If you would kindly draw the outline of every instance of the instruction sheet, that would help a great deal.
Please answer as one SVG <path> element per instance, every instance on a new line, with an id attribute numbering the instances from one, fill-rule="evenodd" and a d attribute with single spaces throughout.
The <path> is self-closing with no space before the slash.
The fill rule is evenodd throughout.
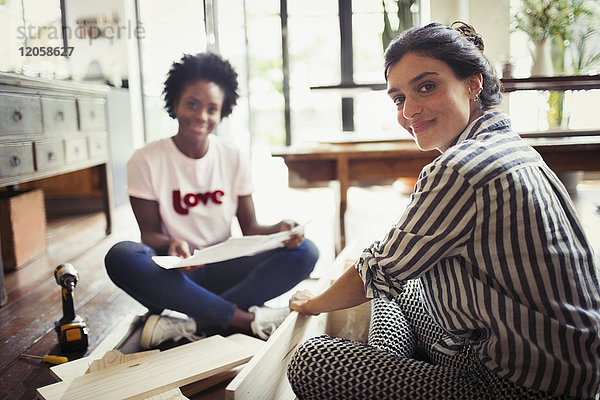
<path id="1" fill-rule="evenodd" d="M 255 235 L 239 237 L 232 237 L 219 244 L 195 251 L 190 257 L 184 258 L 173 256 L 155 256 L 151 259 L 161 267 L 167 269 L 179 268 L 204 265 L 209 263 L 213 263 L 250 255 L 284 246 L 283 242 L 291 237 L 292 234 L 303 231 L 303 225 L 298 225 L 291 230 L 279 232 L 268 235 Z"/>

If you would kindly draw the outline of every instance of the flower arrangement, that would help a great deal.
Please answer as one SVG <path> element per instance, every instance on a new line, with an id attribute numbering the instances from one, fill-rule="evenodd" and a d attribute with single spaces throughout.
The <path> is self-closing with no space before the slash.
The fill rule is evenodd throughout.
<path id="1" fill-rule="evenodd" d="M 568 39 L 570 27 L 574 25 L 580 17 L 589 11 L 585 4 L 585 0 L 522 0 L 522 7 L 519 12 L 515 15 L 515 29 L 520 30 L 528 34 L 531 39 L 535 41 L 540 41 L 550 38 L 557 38 Z"/>
<path id="2" fill-rule="evenodd" d="M 596 0 L 522 0 L 522 6 L 513 19 L 513 29 L 525 32 L 536 45 L 551 44 L 551 66 L 555 75 L 570 74 L 574 75 L 592 72 L 600 65 L 600 46 L 598 46 L 598 33 L 600 29 L 600 1 Z M 548 101 L 548 119 L 550 127 L 559 127 L 566 122 L 563 115 L 564 92 L 551 92 Z"/>

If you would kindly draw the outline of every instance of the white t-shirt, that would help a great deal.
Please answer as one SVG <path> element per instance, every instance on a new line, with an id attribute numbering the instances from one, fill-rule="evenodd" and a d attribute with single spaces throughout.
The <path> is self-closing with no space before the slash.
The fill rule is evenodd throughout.
<path id="1" fill-rule="evenodd" d="M 129 196 L 158 202 L 163 232 L 171 237 L 188 241 L 192 251 L 222 242 L 231 236 L 231 222 L 236 213 L 238 204 L 238 196 L 250 195 L 253 191 L 250 170 L 246 159 L 235 145 L 211 134 L 208 138 L 208 152 L 200 159 L 189 158 L 180 152 L 171 138 L 162 139 L 151 143 L 136 151 L 127 164 L 128 182 L 127 192 Z"/>

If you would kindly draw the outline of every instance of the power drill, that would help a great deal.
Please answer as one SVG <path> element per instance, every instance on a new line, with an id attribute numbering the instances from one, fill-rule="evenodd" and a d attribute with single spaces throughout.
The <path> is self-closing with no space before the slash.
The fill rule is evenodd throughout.
<path id="1" fill-rule="evenodd" d="M 55 322 L 55 329 L 57 333 L 59 345 L 62 352 L 71 352 L 88 349 L 88 331 L 84 320 L 75 314 L 73 298 L 73 291 L 79 278 L 77 270 L 69 263 L 58 265 L 54 273 L 55 280 L 61 287 L 63 312 L 63 316 L 60 320 Z"/>

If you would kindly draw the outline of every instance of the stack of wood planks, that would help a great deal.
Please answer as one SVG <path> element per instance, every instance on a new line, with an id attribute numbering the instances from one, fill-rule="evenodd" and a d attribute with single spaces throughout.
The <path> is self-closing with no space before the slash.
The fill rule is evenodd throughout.
<path id="1" fill-rule="evenodd" d="M 238 372 L 238 366 L 247 362 L 265 342 L 239 333 L 226 338 L 217 335 L 163 351 L 150 351 L 125 355 L 116 350 L 109 351 L 99 360 L 83 359 L 53 367 L 52 372 L 61 382 L 39 388 L 37 392 L 38 398 L 46 400 L 61 399 L 185 399 L 179 388 L 191 395 L 232 377 Z"/>

